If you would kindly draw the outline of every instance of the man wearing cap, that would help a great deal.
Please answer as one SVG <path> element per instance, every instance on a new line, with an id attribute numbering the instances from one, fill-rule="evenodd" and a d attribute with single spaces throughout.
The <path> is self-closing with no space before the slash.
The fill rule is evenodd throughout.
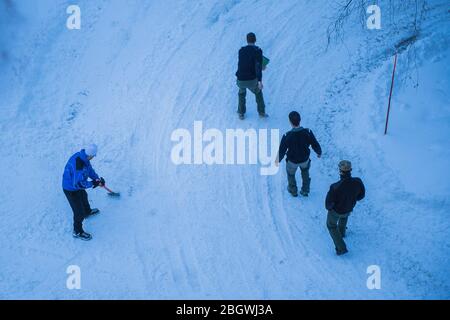
<path id="1" fill-rule="evenodd" d="M 310 154 L 310 146 L 314 150 L 319 159 L 323 153 L 320 145 L 313 133 L 311 129 L 300 127 L 301 117 L 297 111 L 292 111 L 289 115 L 289 121 L 293 129 L 285 134 L 284 134 L 280 143 L 279 150 L 275 165 L 278 166 L 285 156 L 287 157 L 286 164 L 286 168 L 288 180 L 288 191 L 292 196 L 297 197 L 298 195 L 298 189 L 295 175 L 298 168 L 300 168 L 302 179 L 302 186 L 300 192 L 302 196 L 307 197 L 310 191 L 310 184 L 311 180 L 309 170 L 311 165 Z"/>
<path id="2" fill-rule="evenodd" d="M 261 49 L 255 45 L 256 41 L 256 35 L 250 32 L 247 36 L 247 46 L 243 47 L 239 50 L 238 61 L 238 69 L 236 73 L 237 79 L 237 85 L 239 88 L 239 99 L 238 110 L 239 118 L 243 121 L 246 111 L 246 93 L 247 89 L 254 93 L 256 98 L 258 114 L 261 118 L 265 118 L 268 116 L 265 112 L 265 104 L 262 91 L 263 89 L 262 77 L 263 63 L 263 54 Z"/>
<path id="3" fill-rule="evenodd" d="M 91 240 L 92 236 L 83 230 L 82 224 L 84 219 L 99 213 L 99 209 L 91 209 L 88 200 L 86 189 L 105 185 L 105 180 L 97 175 L 92 167 L 90 161 L 97 155 L 97 146 L 92 144 L 71 156 L 66 165 L 64 171 L 62 183 L 64 193 L 73 211 L 74 228 L 73 233 L 73 237 L 85 240 Z"/>
<path id="4" fill-rule="evenodd" d="M 356 177 L 355 178 L 351 176 L 352 165 L 350 161 L 344 160 L 339 163 L 338 167 L 340 172 L 340 181 L 337 182 L 331 185 L 326 197 L 325 206 L 328 211 L 327 222 L 327 227 L 335 245 L 337 255 L 341 255 L 348 252 L 346 245 L 343 239 L 345 237 L 347 221 L 350 214 L 353 210 L 356 204 L 356 202 L 362 200 L 365 196 L 365 188 L 361 179 Z"/>

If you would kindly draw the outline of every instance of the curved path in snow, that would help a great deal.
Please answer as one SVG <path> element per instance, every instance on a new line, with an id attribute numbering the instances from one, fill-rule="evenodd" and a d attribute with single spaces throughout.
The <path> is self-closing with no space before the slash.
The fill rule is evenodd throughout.
<path id="1" fill-rule="evenodd" d="M 7 146 L 5 181 L 14 181 L 14 186 L 1 185 L 0 202 L 4 204 L 2 239 L 1 298 L 194 298 L 297 299 L 320 298 L 448 298 L 450 285 L 445 273 L 445 251 L 450 245 L 441 229 L 448 200 L 421 200 L 405 194 L 391 173 L 383 170 L 384 160 L 378 156 L 376 146 L 361 147 L 375 134 L 372 128 L 361 128 L 355 121 L 371 121 L 368 115 L 358 113 L 359 90 L 376 77 L 384 81 L 382 71 L 389 66 L 380 50 L 366 55 L 364 37 L 359 33 L 351 36 L 349 47 L 330 48 L 326 52 L 326 7 L 315 2 L 298 5 L 296 1 L 266 1 L 254 2 L 226 1 L 168 1 L 125 7 L 120 1 L 98 4 L 83 2 L 83 28 L 78 32 L 61 29 L 62 18 L 52 20 L 29 43 L 34 59 L 24 56 L 15 68 L 24 72 L 24 78 L 16 81 L 13 102 L 2 114 L 2 146 Z M 258 166 L 174 165 L 170 158 L 172 132 L 179 128 L 193 129 L 194 121 L 202 121 L 205 129 L 279 128 L 281 133 L 289 130 L 287 115 L 293 108 L 302 113 L 303 125 L 312 129 L 324 149 L 323 159 L 312 156 L 312 191 L 309 198 L 292 199 L 286 190 L 286 176 L 283 162 L 276 176 L 260 176 Z M 110 199 L 100 190 L 90 191 L 91 202 L 103 212 L 85 223 L 85 229 L 94 235 L 93 241 L 86 243 L 71 239 L 71 212 L 61 191 L 60 180 L 64 164 L 70 154 L 88 141 L 96 141 L 101 150 L 93 165 L 112 187 L 121 191 L 121 200 Z M 367 183 L 369 197 L 356 208 L 349 224 L 348 245 L 351 253 L 337 258 L 325 225 L 324 198 L 330 184 L 338 178 L 336 163 L 344 157 L 354 161 L 356 173 Z M 253 30 L 271 62 L 264 75 L 268 120 L 258 119 L 252 95 L 248 95 L 248 117 L 243 123 L 236 116 L 237 91 L 234 82 L 237 52 L 248 30 Z M 415 246 L 415 237 L 407 231 L 420 232 L 419 226 L 412 226 L 398 216 L 407 212 L 416 218 L 433 206 L 437 223 L 427 227 L 439 236 L 435 239 L 424 238 L 435 249 L 428 254 L 426 245 Z M 74 263 L 82 269 L 82 290 L 70 291 L 65 288 L 66 268 Z M 366 269 L 371 265 L 380 265 L 382 272 L 382 290 L 368 290 Z M 47 12 L 57 18 L 58 6 Z"/>

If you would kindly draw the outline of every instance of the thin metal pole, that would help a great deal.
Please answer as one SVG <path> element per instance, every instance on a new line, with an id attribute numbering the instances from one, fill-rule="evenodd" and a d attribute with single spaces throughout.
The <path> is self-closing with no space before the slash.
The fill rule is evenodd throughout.
<path id="1" fill-rule="evenodd" d="M 386 135 L 387 133 L 389 118 L 391 102 L 391 99 L 393 90 L 395 73 L 397 61 L 397 54 L 396 52 L 394 62 L 394 66 L 392 76 L 390 91 L 389 98 L 387 114 L 386 119 L 385 129 L 384 134 Z"/>

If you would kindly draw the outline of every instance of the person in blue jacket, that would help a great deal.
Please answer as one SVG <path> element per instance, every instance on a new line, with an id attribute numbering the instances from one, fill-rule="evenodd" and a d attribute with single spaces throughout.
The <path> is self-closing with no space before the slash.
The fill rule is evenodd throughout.
<path id="1" fill-rule="evenodd" d="M 73 211 L 73 228 L 74 226 L 73 237 L 85 240 L 91 240 L 92 236 L 83 230 L 83 223 L 84 219 L 99 213 L 99 209 L 91 209 L 88 200 L 86 189 L 95 188 L 98 186 L 104 186 L 105 180 L 99 177 L 92 167 L 90 161 L 97 155 L 97 146 L 92 144 L 71 156 L 66 165 L 64 171 L 62 182 L 63 191 Z"/>

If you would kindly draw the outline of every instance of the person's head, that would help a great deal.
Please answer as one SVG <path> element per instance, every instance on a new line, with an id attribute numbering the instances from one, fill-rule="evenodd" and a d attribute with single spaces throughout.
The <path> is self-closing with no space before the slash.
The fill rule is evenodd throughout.
<path id="1" fill-rule="evenodd" d="M 351 174 L 352 169 L 352 165 L 350 161 L 346 160 L 341 160 L 338 165 L 339 171 L 341 176 L 343 175 L 347 175 Z"/>
<path id="2" fill-rule="evenodd" d="M 87 156 L 88 160 L 92 160 L 97 154 L 97 149 L 98 149 L 96 144 L 90 144 L 84 149 Z"/>
<path id="3" fill-rule="evenodd" d="M 289 120 L 292 126 L 295 127 L 299 127 L 301 119 L 301 118 L 300 114 L 296 111 L 291 111 L 289 115 Z"/>
<path id="4" fill-rule="evenodd" d="M 255 44 L 256 42 L 256 35 L 252 32 L 251 32 L 247 34 L 247 43 L 250 44 Z"/>

